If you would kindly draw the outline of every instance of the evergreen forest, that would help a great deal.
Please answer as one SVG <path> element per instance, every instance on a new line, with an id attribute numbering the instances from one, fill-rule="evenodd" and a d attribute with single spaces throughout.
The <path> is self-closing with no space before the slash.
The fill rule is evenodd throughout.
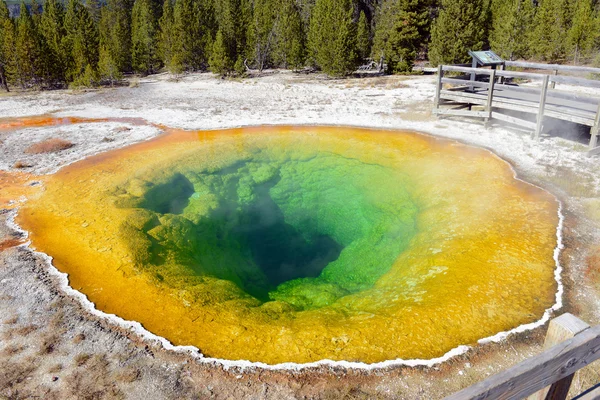
<path id="1" fill-rule="evenodd" d="M 432 65 L 468 62 L 467 50 L 492 49 L 505 59 L 526 59 L 547 62 L 600 65 L 600 0 L 63 0 L 29 1 L 19 5 L 0 1 L 0 86 L 45 89 L 116 84 L 125 74 L 134 73 L 145 75 L 167 70 L 174 74 L 196 71 L 211 71 L 220 75 L 242 75 L 249 69 L 262 70 L 266 68 L 316 69 L 332 76 L 343 76 L 355 71 L 361 64 L 385 65 L 388 73 L 406 73 L 411 71 L 416 60 L 429 60 Z"/>

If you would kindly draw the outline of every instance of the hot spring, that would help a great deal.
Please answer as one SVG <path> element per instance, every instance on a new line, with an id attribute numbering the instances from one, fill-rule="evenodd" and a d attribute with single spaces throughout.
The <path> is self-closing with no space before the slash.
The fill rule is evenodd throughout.
<path id="1" fill-rule="evenodd" d="M 305 363 L 325 359 L 372 363 L 386 360 L 436 358 L 456 347 L 538 320 L 556 299 L 554 250 L 557 245 L 558 203 L 551 194 L 514 178 L 511 166 L 487 151 L 415 133 L 327 127 L 261 127 L 220 131 L 172 132 L 149 142 L 102 154 L 66 167 L 48 179 L 44 191 L 21 209 L 18 222 L 31 233 L 33 247 L 52 256 L 57 269 L 68 273 L 71 286 L 86 295 L 102 311 L 142 323 L 146 329 L 179 345 L 195 345 L 206 356 L 232 360 L 248 360 L 273 364 L 285 362 Z"/>

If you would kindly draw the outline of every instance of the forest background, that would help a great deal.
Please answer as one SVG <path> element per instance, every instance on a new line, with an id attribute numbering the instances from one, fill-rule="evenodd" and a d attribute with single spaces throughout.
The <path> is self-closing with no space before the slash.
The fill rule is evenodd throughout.
<path id="1" fill-rule="evenodd" d="M 8 91 L 10 86 L 45 89 L 115 84 L 127 73 L 150 74 L 166 69 L 174 74 L 209 70 L 220 75 L 244 75 L 248 69 L 285 68 L 297 70 L 305 68 L 318 69 L 333 77 L 347 75 L 366 63 L 385 65 L 387 73 L 410 73 L 416 60 L 429 60 L 433 66 L 443 63 L 463 63 L 469 61 L 468 50 L 492 49 L 506 59 L 528 59 L 546 62 L 600 65 L 600 0 L 84 0 L 47 0 L 42 4 L 35 1 L 19 3 L 0 1 L 0 84 Z"/>

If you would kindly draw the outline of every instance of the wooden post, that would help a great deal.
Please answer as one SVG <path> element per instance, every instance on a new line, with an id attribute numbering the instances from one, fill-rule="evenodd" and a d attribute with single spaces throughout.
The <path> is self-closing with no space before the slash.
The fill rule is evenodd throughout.
<path id="1" fill-rule="evenodd" d="M 550 321 L 544 344 L 544 351 L 566 340 L 571 338 L 589 328 L 588 324 L 569 313 L 566 313 Z M 527 400 L 551 400 L 566 399 L 574 374 L 572 374 L 537 392 L 528 397 Z"/>
<path id="2" fill-rule="evenodd" d="M 599 102 L 598 109 L 597 109 L 595 121 L 594 126 L 592 126 L 590 132 L 591 136 L 589 146 L 589 151 L 593 150 L 596 146 L 598 141 L 598 137 L 600 134 L 600 100 Z"/>
<path id="3" fill-rule="evenodd" d="M 434 102 L 434 110 L 438 110 L 439 108 L 440 102 L 440 98 L 442 87 L 443 70 L 443 66 L 439 64 L 437 74 L 438 72 L 438 81 L 436 87 L 436 92 Z"/>
<path id="4" fill-rule="evenodd" d="M 552 81 L 550 87 L 550 89 L 555 89 L 556 82 L 554 81 Z M 558 75 L 558 70 L 556 69 L 554 70 L 553 71 L 553 75 L 556 76 Z"/>
<path id="5" fill-rule="evenodd" d="M 549 76 L 545 75 L 543 79 L 543 82 L 541 90 L 539 110 L 538 111 L 536 129 L 534 133 L 536 140 L 540 141 L 540 135 L 542 130 L 542 126 L 544 115 L 545 106 L 548 88 Z"/>
<path id="6" fill-rule="evenodd" d="M 492 106 L 493 96 L 495 81 L 496 70 L 494 69 L 493 69 L 489 77 L 489 84 L 487 102 L 485 111 L 489 112 L 488 113 L 488 117 L 485 118 L 485 122 L 486 126 L 488 125 L 491 119 L 492 115 Z"/>

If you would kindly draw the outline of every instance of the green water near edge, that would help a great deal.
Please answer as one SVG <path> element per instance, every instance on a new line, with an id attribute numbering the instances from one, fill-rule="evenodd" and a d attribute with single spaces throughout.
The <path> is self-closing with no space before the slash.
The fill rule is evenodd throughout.
<path id="1" fill-rule="evenodd" d="M 317 153 L 315 157 L 304 159 L 280 159 L 258 154 L 216 169 L 209 169 L 200 165 L 164 171 L 146 179 L 141 189 L 125 191 L 121 196 L 119 207 L 132 209 L 132 213 L 122 227 L 123 236 L 129 244 L 139 266 L 152 269 L 159 280 L 173 280 L 171 271 L 184 269 L 195 276 L 232 282 L 244 293 L 264 302 L 275 300 L 287 302 L 297 309 L 313 309 L 331 304 L 343 296 L 369 288 L 388 270 L 416 232 L 415 219 L 417 208 L 409 196 L 408 183 L 396 170 L 327 153 Z"/>

